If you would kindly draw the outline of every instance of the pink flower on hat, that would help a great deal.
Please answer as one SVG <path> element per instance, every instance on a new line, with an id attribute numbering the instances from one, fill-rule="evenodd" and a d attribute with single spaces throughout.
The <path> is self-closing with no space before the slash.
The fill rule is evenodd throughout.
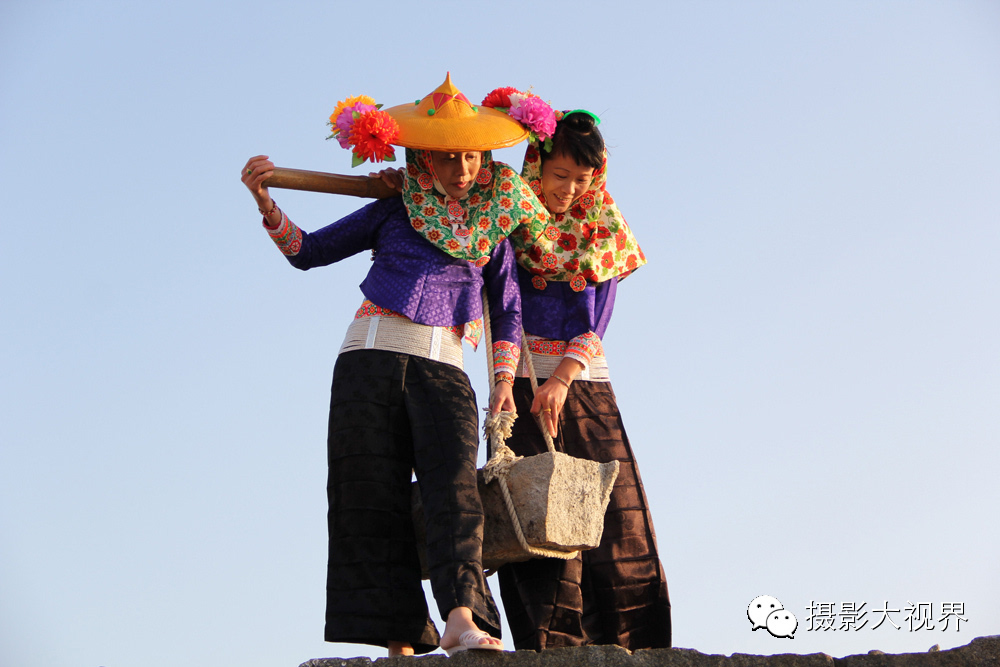
<path id="1" fill-rule="evenodd" d="M 510 96 L 511 104 L 509 115 L 515 120 L 519 122 L 536 135 L 539 140 L 543 141 L 554 134 L 556 127 L 555 115 L 551 107 L 538 96 L 523 96 L 514 94 Z"/>

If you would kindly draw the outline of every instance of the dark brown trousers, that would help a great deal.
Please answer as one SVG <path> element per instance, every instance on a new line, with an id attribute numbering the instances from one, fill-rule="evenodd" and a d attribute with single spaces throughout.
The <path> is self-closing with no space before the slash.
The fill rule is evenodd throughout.
<path id="1" fill-rule="evenodd" d="M 478 446 L 478 412 L 474 393 L 465 372 L 447 364 L 404 354 L 375 350 L 361 350 L 340 354 L 333 375 L 328 437 L 329 554 L 325 640 L 386 646 L 389 640 L 409 642 L 419 654 L 436 649 L 441 638 L 429 616 L 422 585 L 411 512 L 411 473 L 415 471 L 427 520 L 428 561 L 432 591 L 443 619 L 456 606 L 470 607 L 478 627 L 500 637 L 499 616 L 481 568 L 483 510 L 476 483 L 476 462 Z"/>
<path id="2" fill-rule="evenodd" d="M 571 455 L 600 462 L 619 461 L 620 469 L 606 513 L 601 544 L 572 560 L 538 559 L 507 565 L 499 569 L 501 595 L 516 649 L 538 649 L 593 644 L 616 644 L 630 650 L 671 647 L 671 612 L 665 576 L 658 555 L 655 535 L 646 497 L 610 382 L 575 381 L 571 385 L 561 417 L 556 449 Z M 526 456 L 548 451 L 540 430 L 530 411 L 532 393 L 528 379 L 517 378 L 513 392 L 519 416 L 508 444 L 517 454 Z"/>

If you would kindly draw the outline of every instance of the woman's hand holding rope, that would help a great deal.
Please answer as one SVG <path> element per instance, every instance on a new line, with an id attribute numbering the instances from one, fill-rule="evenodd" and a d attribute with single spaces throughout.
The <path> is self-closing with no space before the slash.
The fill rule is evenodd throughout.
<path id="1" fill-rule="evenodd" d="M 490 404 L 491 413 L 495 415 L 502 411 L 507 412 L 514 412 L 516 409 L 513 397 L 512 388 L 507 382 L 497 381 L 493 389 Z"/>
<path id="2" fill-rule="evenodd" d="M 564 358 L 553 374 L 544 384 L 540 385 L 535 393 L 530 412 L 538 417 L 543 427 L 547 428 L 552 437 L 557 437 L 559 416 L 567 398 L 569 385 L 584 368 L 583 364 L 571 358 Z"/>

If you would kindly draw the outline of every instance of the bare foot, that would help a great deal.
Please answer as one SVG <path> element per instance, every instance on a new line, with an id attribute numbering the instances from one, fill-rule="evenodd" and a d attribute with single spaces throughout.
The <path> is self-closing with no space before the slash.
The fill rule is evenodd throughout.
<path id="1" fill-rule="evenodd" d="M 414 656 L 414 651 L 410 643 L 397 641 L 388 641 L 388 657 L 405 656 Z"/>
<path id="2" fill-rule="evenodd" d="M 456 607 L 449 612 L 444 633 L 441 638 L 440 647 L 450 655 L 455 652 L 471 649 L 498 650 L 503 650 L 503 642 L 480 630 L 473 621 L 471 611 L 468 607 Z"/>

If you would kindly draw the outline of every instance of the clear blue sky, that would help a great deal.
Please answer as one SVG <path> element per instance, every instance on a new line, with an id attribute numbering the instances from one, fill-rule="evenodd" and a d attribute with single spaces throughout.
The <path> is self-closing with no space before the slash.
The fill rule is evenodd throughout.
<path id="1" fill-rule="evenodd" d="M 293 666 L 312 657 L 384 654 L 366 647 L 322 642 L 325 559 L 325 429 L 330 375 L 344 330 L 358 304 L 367 257 L 305 274 L 290 268 L 268 239 L 238 173 L 248 156 L 266 152 L 281 166 L 350 173 L 350 156 L 325 138 L 325 120 L 339 99 L 364 92 L 389 105 L 411 101 L 437 87 L 447 71 L 472 100 L 501 85 L 529 87 L 558 107 L 595 110 L 611 149 L 609 187 L 651 261 L 623 284 L 606 344 L 615 388 L 649 495 L 673 602 L 676 645 L 713 653 L 922 651 L 1000 632 L 1000 483 L 1000 4 L 974 1 L 493 3 L 15 2 L 0 5 L 0 170 L 4 232 L 0 260 L 0 664 L 21 667 Z M 347 197 L 277 191 L 274 198 L 307 230 L 327 224 L 364 203 Z M 884 603 L 890 606 L 965 604 L 962 628 L 909 631 L 903 611 L 875 630 Z M 745 607 L 762 593 L 778 597 L 800 620 L 794 640 L 752 631 Z M 860 630 L 808 631 L 809 602 L 867 603 L 869 624 Z M 484 404 L 485 361 L 480 353 L 466 363 Z M 523 146 L 500 155 L 519 167 Z"/>

